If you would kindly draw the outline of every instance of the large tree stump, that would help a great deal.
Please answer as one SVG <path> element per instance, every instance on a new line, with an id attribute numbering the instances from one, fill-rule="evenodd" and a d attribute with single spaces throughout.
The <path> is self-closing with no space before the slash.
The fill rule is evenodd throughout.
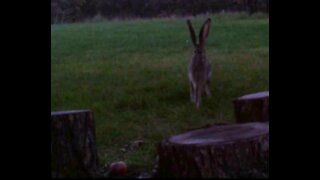
<path id="1" fill-rule="evenodd" d="M 264 91 L 266 92 L 262 92 L 246 95 L 238 98 L 233 101 L 234 107 L 234 111 L 237 123 L 254 122 L 262 122 L 269 121 L 269 91 Z"/>
<path id="2" fill-rule="evenodd" d="M 267 123 L 256 122 L 254 123 L 248 123 L 213 126 L 209 128 L 195 130 L 171 137 L 162 141 L 159 145 L 158 149 L 159 161 L 158 172 L 156 177 L 192 178 L 224 178 L 255 177 L 269 177 L 269 124 Z"/>
<path id="3" fill-rule="evenodd" d="M 93 113 L 89 110 L 76 110 L 72 111 L 68 111 L 56 112 L 51 113 L 51 163 L 52 177 L 58 177 L 69 178 L 96 177 L 97 173 L 97 167 L 98 163 L 97 152 L 95 142 L 95 133 L 94 118 Z"/>

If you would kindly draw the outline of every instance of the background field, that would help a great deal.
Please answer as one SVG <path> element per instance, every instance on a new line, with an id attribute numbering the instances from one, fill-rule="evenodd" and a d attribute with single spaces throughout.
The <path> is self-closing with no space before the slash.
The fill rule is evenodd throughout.
<path id="1" fill-rule="evenodd" d="M 115 161 L 124 160 L 131 166 L 139 167 L 150 170 L 156 154 L 156 145 L 162 139 L 181 132 L 189 128 L 199 127 L 209 123 L 222 122 L 234 122 L 232 99 L 245 94 L 269 89 L 269 20 L 268 16 L 261 14 L 250 16 L 242 14 L 211 15 L 212 23 L 209 38 L 206 45 L 206 52 L 213 69 L 212 81 L 211 86 L 212 98 L 203 100 L 203 105 L 200 111 L 196 110 L 189 97 L 189 85 L 187 77 L 187 66 L 193 50 L 185 19 L 173 18 L 124 21 L 115 20 L 96 23 L 62 24 L 51 26 L 51 111 L 57 111 L 75 109 L 91 109 L 95 114 L 97 145 L 101 165 Z M 140 149 L 124 153 L 119 150 L 131 141 L 142 139 L 146 142 Z M 197 33 L 207 16 L 198 16 L 190 18 Z"/>

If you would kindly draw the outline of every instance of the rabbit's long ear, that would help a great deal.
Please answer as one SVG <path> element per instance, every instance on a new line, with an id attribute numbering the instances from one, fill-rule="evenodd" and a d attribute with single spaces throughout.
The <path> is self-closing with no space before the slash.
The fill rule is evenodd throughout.
<path id="1" fill-rule="evenodd" d="M 190 20 L 187 20 L 187 22 L 190 34 L 192 41 L 194 45 L 195 47 L 196 45 L 196 36 L 193 28 L 191 24 Z"/>
<path id="2" fill-rule="evenodd" d="M 203 46 L 208 37 L 211 24 L 211 20 L 209 17 L 203 25 L 200 31 L 199 37 L 200 45 Z"/>

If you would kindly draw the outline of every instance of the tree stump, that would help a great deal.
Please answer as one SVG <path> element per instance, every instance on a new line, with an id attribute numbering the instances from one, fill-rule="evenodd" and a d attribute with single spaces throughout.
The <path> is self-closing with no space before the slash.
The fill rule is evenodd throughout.
<path id="1" fill-rule="evenodd" d="M 262 92 L 246 95 L 238 98 L 233 101 L 234 107 L 234 111 L 237 123 L 254 122 L 264 122 L 269 121 L 269 91 L 264 91 L 266 92 Z"/>
<path id="2" fill-rule="evenodd" d="M 62 178 L 85 178 L 96 177 L 97 173 L 97 167 L 98 163 L 97 152 L 95 142 L 95 133 L 94 118 L 93 113 L 89 110 L 76 110 L 72 111 L 52 112 L 51 115 L 51 163 L 52 177 L 55 178 L 57 177 Z"/>
<path id="3" fill-rule="evenodd" d="M 269 177 L 269 123 L 255 122 L 251 123 L 234 124 L 213 126 L 209 128 L 194 130 L 182 134 L 176 135 L 164 140 L 159 144 L 158 149 L 159 160 L 158 171 L 155 177 L 176 178 L 217 178 L 264 177 L 262 178 Z"/>

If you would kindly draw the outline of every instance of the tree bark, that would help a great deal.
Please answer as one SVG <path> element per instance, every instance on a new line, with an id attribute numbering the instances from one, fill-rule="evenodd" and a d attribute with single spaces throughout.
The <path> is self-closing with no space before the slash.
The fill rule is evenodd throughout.
<path id="1" fill-rule="evenodd" d="M 234 107 L 234 111 L 237 123 L 254 122 L 264 122 L 269 121 L 269 91 L 264 91 L 266 92 L 261 92 L 253 94 L 246 95 L 238 98 L 233 101 Z"/>
<path id="2" fill-rule="evenodd" d="M 51 113 L 51 162 L 52 178 L 83 178 L 81 177 L 89 178 L 97 176 L 97 167 L 98 163 L 97 152 L 95 142 L 95 133 L 94 118 L 93 113 L 89 110 L 76 110 L 72 111 L 68 111 L 56 112 Z"/>
<path id="3" fill-rule="evenodd" d="M 190 178 L 219 178 L 262 177 L 264 178 L 269 176 L 269 124 L 267 123 L 255 122 L 257 123 L 251 123 L 235 124 L 212 126 L 213 127 L 190 131 L 182 134 L 176 135 L 162 141 L 158 147 L 159 163 L 157 177 Z"/>

